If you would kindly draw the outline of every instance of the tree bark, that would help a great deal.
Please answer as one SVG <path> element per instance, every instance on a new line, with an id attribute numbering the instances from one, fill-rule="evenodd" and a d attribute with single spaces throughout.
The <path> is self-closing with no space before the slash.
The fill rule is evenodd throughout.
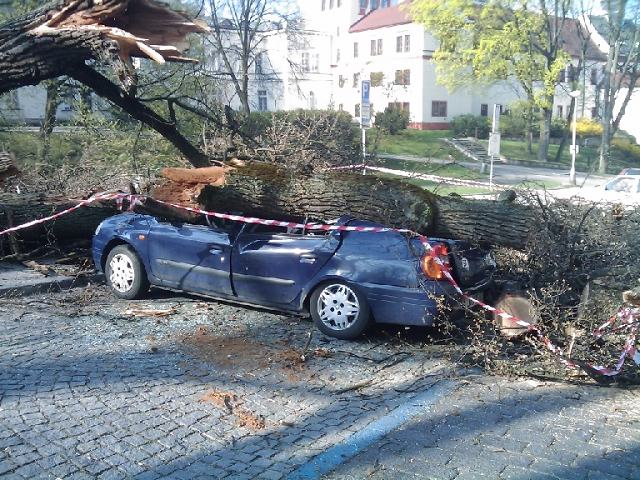
<path id="1" fill-rule="evenodd" d="M 478 200 L 467 200 L 454 196 L 442 197 L 402 181 L 342 172 L 317 173 L 308 175 L 297 175 L 273 165 L 263 164 L 253 164 L 228 172 L 224 187 L 207 186 L 202 189 L 198 202 L 207 210 L 226 212 L 241 212 L 245 215 L 276 219 L 294 217 L 311 221 L 327 221 L 345 214 L 399 228 L 406 228 L 428 235 L 464 239 L 474 242 L 523 248 L 528 241 L 534 221 L 532 211 L 525 206 L 506 202 Z"/>
<path id="2" fill-rule="evenodd" d="M 548 154 L 550 141 L 550 133 L 552 120 L 552 116 L 553 112 L 552 108 L 543 108 L 542 111 L 542 116 L 539 140 L 537 160 L 541 161 L 546 162 L 548 158 Z M 551 104 L 553 104 L 553 97 L 551 97 Z"/>
<path id="3" fill-rule="evenodd" d="M 27 241 L 45 242 L 55 240 L 64 241 L 78 239 L 90 239 L 101 221 L 118 212 L 113 206 L 107 206 L 100 204 L 84 207 L 50 222 L 18 231 L 15 235 L 18 240 Z M 0 193 L 0 230 L 12 226 L 20 225 L 36 219 L 46 217 L 71 207 L 78 203 L 69 201 L 57 202 L 39 195 L 25 195 Z M 10 223 L 8 216 L 12 217 Z M 0 236 L 0 241 L 4 240 Z"/>

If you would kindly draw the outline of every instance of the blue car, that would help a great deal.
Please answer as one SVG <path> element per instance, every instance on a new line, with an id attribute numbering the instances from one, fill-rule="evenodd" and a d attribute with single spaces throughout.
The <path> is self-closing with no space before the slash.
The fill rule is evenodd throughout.
<path id="1" fill-rule="evenodd" d="M 440 308 L 456 295 L 431 256 L 425 254 L 425 249 L 418 239 L 394 232 L 377 233 L 355 232 L 322 232 L 294 230 L 280 227 L 213 220 L 206 216 L 201 225 L 172 221 L 141 214 L 125 213 L 106 219 L 98 228 L 93 239 L 92 253 L 97 270 L 105 273 L 107 283 L 119 298 L 132 299 L 142 297 L 151 286 L 192 293 L 227 301 L 299 313 L 310 313 L 317 327 L 325 334 L 342 339 L 356 338 L 373 322 L 426 326 L 431 325 Z M 496 263 L 491 252 L 461 241 L 439 240 L 431 241 L 442 261 L 448 264 L 461 287 L 467 291 L 482 291 L 490 286 Z M 361 226 L 380 226 L 374 223 L 345 216 L 335 221 L 338 225 Z"/>

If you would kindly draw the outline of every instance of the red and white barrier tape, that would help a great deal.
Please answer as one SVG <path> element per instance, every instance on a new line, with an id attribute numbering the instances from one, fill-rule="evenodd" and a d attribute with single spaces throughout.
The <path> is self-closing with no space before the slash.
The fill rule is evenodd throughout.
<path id="1" fill-rule="evenodd" d="M 619 375 L 627 357 L 640 366 L 640 353 L 635 346 L 640 315 L 640 309 L 623 308 L 616 314 L 592 333 L 599 338 L 620 319 L 622 324 L 617 330 L 629 328 L 630 332 L 618 361 L 613 368 L 597 366 L 567 358 L 561 348 L 556 345 L 534 325 L 504 311 L 489 305 L 465 293 L 454 279 L 449 269 L 439 258 L 426 237 L 411 230 L 385 227 L 370 227 L 288 222 L 214 212 L 204 210 L 157 200 L 153 201 L 182 210 L 211 217 L 239 222 L 319 231 L 369 232 L 373 233 L 392 232 L 414 235 L 420 240 L 427 252 L 432 255 L 447 279 L 459 295 L 482 308 L 504 319 L 509 320 L 533 333 L 548 350 L 554 354 L 561 363 L 570 368 L 580 368 L 591 374 L 597 374 L 609 377 Z M 84 200 L 75 206 L 50 216 L 1 231 L 0 236 L 50 221 L 72 212 L 82 207 L 98 201 L 114 200 L 121 210 L 127 198 L 130 210 L 145 197 L 138 195 L 131 195 L 116 193 L 103 193 Z"/>

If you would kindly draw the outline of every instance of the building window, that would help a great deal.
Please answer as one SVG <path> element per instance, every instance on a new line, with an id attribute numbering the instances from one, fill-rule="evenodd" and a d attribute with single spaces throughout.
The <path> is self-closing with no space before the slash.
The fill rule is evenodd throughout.
<path id="1" fill-rule="evenodd" d="M 340 63 L 341 58 L 341 54 L 340 49 L 337 49 L 336 52 L 336 63 Z"/>
<path id="2" fill-rule="evenodd" d="M 353 45 L 353 57 L 356 58 L 359 56 L 359 46 L 358 42 L 354 42 Z"/>
<path id="3" fill-rule="evenodd" d="M 488 104 L 481 104 L 480 109 L 480 115 L 483 117 L 488 117 Z"/>
<path id="4" fill-rule="evenodd" d="M 591 69 L 590 76 L 590 81 L 591 85 L 597 85 L 598 83 L 598 69 L 594 67 L 594 68 Z"/>
<path id="5" fill-rule="evenodd" d="M 403 36 L 398 36 L 396 39 L 396 51 L 397 53 L 401 53 L 403 50 Z"/>
<path id="6" fill-rule="evenodd" d="M 382 39 L 378 39 L 377 42 L 377 55 L 382 55 L 383 53 L 383 41 Z"/>
<path id="7" fill-rule="evenodd" d="M 261 111 L 266 111 L 268 110 L 267 97 L 267 91 L 265 90 L 258 90 L 258 110 Z"/>
<path id="8" fill-rule="evenodd" d="M 432 114 L 431 112 L 432 117 L 447 117 L 447 102 L 445 101 L 432 101 Z"/>
<path id="9" fill-rule="evenodd" d="M 339 37 L 340 35 L 340 27 L 338 27 L 340 26 L 336 27 L 336 36 Z"/>
<path id="10" fill-rule="evenodd" d="M 405 52 L 409 52 L 410 50 L 410 44 L 411 36 L 409 35 L 405 35 L 404 38 L 404 50 Z"/>
<path id="11" fill-rule="evenodd" d="M 303 52 L 301 58 L 301 65 L 303 72 L 309 72 L 310 70 L 309 57 L 309 53 L 307 52 Z"/>
<path id="12" fill-rule="evenodd" d="M 371 72 L 370 76 L 371 86 L 372 87 L 378 87 L 382 86 L 384 78 L 384 76 L 383 72 Z"/>
<path id="13" fill-rule="evenodd" d="M 408 102 L 390 102 L 388 105 L 389 108 L 394 109 L 405 112 L 410 113 L 410 103 Z"/>
<path id="14" fill-rule="evenodd" d="M 564 69 L 560 71 L 558 75 L 558 83 L 562 83 L 566 82 L 566 70 Z"/>
<path id="15" fill-rule="evenodd" d="M 562 105 L 558 105 L 557 108 L 557 116 L 560 118 L 564 118 L 564 109 Z"/>
<path id="16" fill-rule="evenodd" d="M 377 49 L 376 48 L 376 40 L 371 40 L 371 53 L 370 51 L 371 56 L 375 56 L 376 54 Z"/>
<path id="17" fill-rule="evenodd" d="M 569 65 L 567 68 L 567 81 L 569 82 L 573 82 L 577 80 L 577 70 L 573 65 Z"/>
<path id="18" fill-rule="evenodd" d="M 395 85 L 410 85 L 410 72 L 409 68 L 404 70 L 396 70 L 395 75 L 395 82 L 394 80 Z"/>
<path id="19" fill-rule="evenodd" d="M 343 104 L 339 104 L 338 106 L 338 110 L 340 111 L 344 111 L 344 106 Z"/>
<path id="20" fill-rule="evenodd" d="M 591 118 L 594 119 L 598 119 L 599 115 L 598 116 L 598 111 L 597 107 L 592 107 L 591 110 Z"/>
<path id="21" fill-rule="evenodd" d="M 339 75 L 339 88 L 343 88 L 345 85 L 347 80 L 346 79 L 343 75 Z"/>
<path id="22" fill-rule="evenodd" d="M 322 10 L 323 12 L 326 8 L 326 0 L 322 0 Z"/>
<path id="23" fill-rule="evenodd" d="M 263 70 L 262 53 L 258 53 L 255 58 L 255 73 L 259 75 L 263 74 Z"/>
<path id="24" fill-rule="evenodd" d="M 353 76 L 353 88 L 357 88 L 359 87 L 360 79 L 360 73 L 354 73 Z"/>
<path id="25" fill-rule="evenodd" d="M 342 3 L 342 0 L 337 0 L 337 6 L 338 8 L 341 7 Z"/>
<path id="26" fill-rule="evenodd" d="M 315 93 L 312 91 L 310 91 L 309 96 L 309 109 L 314 110 L 316 109 L 316 100 Z"/>
<path id="27" fill-rule="evenodd" d="M 359 14 L 361 15 L 365 15 L 366 13 L 367 6 L 368 2 L 368 0 L 360 0 L 360 5 Z"/>
<path id="28" fill-rule="evenodd" d="M 317 53 L 315 53 L 313 57 L 313 62 L 311 68 L 311 69 L 313 72 L 317 72 L 319 71 L 320 55 Z"/>
<path id="29" fill-rule="evenodd" d="M 360 105 L 359 103 L 355 105 L 355 115 L 353 116 L 357 117 L 360 117 Z"/>
<path id="30" fill-rule="evenodd" d="M 334 0 L 330 0 L 329 4 L 329 8 L 332 9 L 333 9 L 334 5 Z"/>

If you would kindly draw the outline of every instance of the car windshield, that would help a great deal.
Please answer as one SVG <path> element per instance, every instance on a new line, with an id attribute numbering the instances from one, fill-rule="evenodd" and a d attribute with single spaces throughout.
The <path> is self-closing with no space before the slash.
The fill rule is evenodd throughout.
<path id="1" fill-rule="evenodd" d="M 637 178 L 617 178 L 610 182 L 606 185 L 605 190 L 610 191 L 632 193 L 637 193 Z"/>

